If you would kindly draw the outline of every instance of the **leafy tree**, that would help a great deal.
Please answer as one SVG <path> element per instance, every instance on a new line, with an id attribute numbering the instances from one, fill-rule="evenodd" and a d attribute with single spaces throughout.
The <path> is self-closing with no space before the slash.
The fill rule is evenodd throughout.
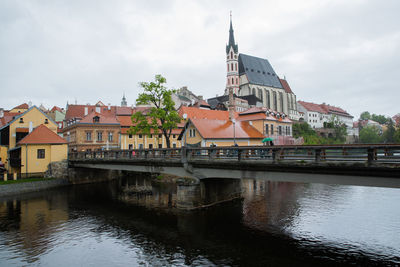
<path id="1" fill-rule="evenodd" d="M 360 142 L 363 143 L 380 143 L 382 139 L 380 135 L 379 136 L 380 131 L 377 127 L 373 126 L 366 126 L 361 130 L 359 134 Z"/>
<path id="2" fill-rule="evenodd" d="M 167 89 L 164 85 L 166 83 L 166 79 L 160 75 L 155 75 L 155 82 L 142 82 L 138 85 L 145 91 L 140 94 L 136 102 L 137 105 L 151 105 L 152 107 L 146 112 L 139 111 L 133 114 L 131 119 L 134 125 L 130 128 L 129 132 L 132 134 L 137 134 L 139 133 L 149 135 L 152 133 L 157 134 L 162 133 L 166 140 L 167 147 L 171 148 L 170 139 L 172 130 L 176 128 L 181 119 L 174 107 L 174 103 L 171 96 L 176 91 Z"/>
<path id="3" fill-rule="evenodd" d="M 394 143 L 395 141 L 395 135 L 396 129 L 394 128 L 394 124 L 392 120 L 390 118 L 388 121 L 387 129 L 383 134 L 383 139 L 384 143 Z"/>
<path id="4" fill-rule="evenodd" d="M 365 111 L 360 114 L 360 119 L 363 120 L 371 119 L 371 114 L 367 111 Z"/>
<path id="5" fill-rule="evenodd" d="M 315 131 L 313 130 L 309 124 L 305 122 L 306 123 L 297 123 L 293 124 L 293 136 L 296 138 L 300 137 L 304 137 L 304 135 L 317 135 Z"/>
<path id="6" fill-rule="evenodd" d="M 371 116 L 371 120 L 375 121 L 381 124 L 386 124 L 390 119 L 387 118 L 383 115 L 372 114 Z"/>
<path id="7" fill-rule="evenodd" d="M 394 138 L 394 142 L 396 143 L 400 143 L 400 127 L 395 131 Z"/>

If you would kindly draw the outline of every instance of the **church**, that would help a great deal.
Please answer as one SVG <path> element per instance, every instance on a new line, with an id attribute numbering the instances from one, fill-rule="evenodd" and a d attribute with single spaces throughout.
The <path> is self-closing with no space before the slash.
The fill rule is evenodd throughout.
<path id="1" fill-rule="evenodd" d="M 262 106 L 273 110 L 279 112 L 285 113 L 291 119 L 298 120 L 298 114 L 296 102 L 296 96 L 291 89 L 287 81 L 279 77 L 267 59 L 257 57 L 239 53 L 238 46 L 235 42 L 231 16 L 230 22 L 229 41 L 226 47 L 227 80 L 225 92 L 227 96 L 229 92 L 229 88 L 233 88 L 233 93 L 237 96 L 241 97 L 250 95 L 255 96 L 261 100 Z"/>

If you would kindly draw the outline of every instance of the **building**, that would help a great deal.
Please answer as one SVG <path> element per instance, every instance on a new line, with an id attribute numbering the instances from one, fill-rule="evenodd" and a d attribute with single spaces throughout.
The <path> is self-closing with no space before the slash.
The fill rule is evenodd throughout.
<path id="1" fill-rule="evenodd" d="M 341 108 L 329 105 L 324 103 L 322 104 L 317 104 L 309 102 L 302 101 L 298 101 L 298 110 L 304 114 L 304 121 L 308 123 L 313 129 L 323 128 L 327 123 L 331 122 L 336 119 L 340 122 L 346 125 L 348 135 L 355 135 L 356 133 L 353 127 L 353 117 L 347 112 Z"/>
<path id="2" fill-rule="evenodd" d="M 92 111 L 82 118 L 78 120 L 76 119 L 68 122 L 67 126 L 63 128 L 63 135 L 68 142 L 70 152 L 80 151 L 88 151 L 116 149 L 120 149 L 119 136 L 121 126 L 115 115 L 108 114 L 110 110 L 106 109 L 103 113 L 99 113 L 96 111 Z"/>
<path id="3" fill-rule="evenodd" d="M 268 60 L 244 54 L 239 54 L 238 46 L 235 42 L 232 24 L 232 18 L 230 24 L 229 37 L 229 41 L 226 47 L 226 55 L 227 73 L 225 95 L 228 95 L 228 88 L 233 88 L 233 93 L 238 96 L 254 95 L 260 99 L 263 107 L 283 113 L 294 119 L 298 116 L 296 101 L 296 96 L 292 91 L 288 83 L 285 79 L 280 79 L 271 65 Z"/>
<path id="4" fill-rule="evenodd" d="M 61 148 L 59 156 L 54 156 L 46 157 L 46 150 L 48 155 L 51 155 L 51 150 L 58 150 L 59 147 L 52 149 L 54 139 L 54 135 L 57 135 L 57 123 L 55 122 L 41 110 L 34 105 L 28 109 L 20 105 L 9 112 L 3 112 L 3 116 L 0 128 L 0 156 L 5 163 L 8 173 L 22 175 L 24 172 L 27 176 L 31 171 L 43 172 L 47 169 L 47 164 L 54 161 L 62 160 L 68 158 Z M 44 149 L 45 153 L 44 158 L 37 158 L 35 151 L 38 149 Z M 40 143 L 34 144 L 34 140 L 38 136 L 42 137 Z M 65 142 L 60 136 L 57 142 Z M 33 164 L 31 167 L 27 166 L 29 163 Z M 39 166 L 36 169 L 32 166 Z M 40 144 L 40 148 L 36 147 Z M 43 127 L 48 128 L 43 130 Z"/>

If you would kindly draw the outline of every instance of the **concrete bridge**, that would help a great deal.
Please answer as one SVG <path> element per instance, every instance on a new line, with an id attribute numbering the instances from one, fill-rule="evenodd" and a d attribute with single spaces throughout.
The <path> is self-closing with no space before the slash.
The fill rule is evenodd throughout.
<path id="1" fill-rule="evenodd" d="M 336 145 L 316 146 L 228 147 L 179 148 L 163 149 L 121 150 L 87 152 L 77 152 L 69 154 L 69 166 L 76 168 L 118 170 L 153 173 L 164 173 L 195 178 L 201 180 L 212 178 L 229 178 L 233 179 L 250 178 L 264 179 L 276 181 L 339 184 L 377 186 L 400 188 L 400 145 Z"/>

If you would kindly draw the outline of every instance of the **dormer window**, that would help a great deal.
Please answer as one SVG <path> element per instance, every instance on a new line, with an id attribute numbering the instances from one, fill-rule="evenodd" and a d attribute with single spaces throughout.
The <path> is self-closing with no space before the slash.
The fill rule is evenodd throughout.
<path id="1" fill-rule="evenodd" d="M 46 118 L 44 123 L 47 124 L 48 124 L 48 119 Z"/>
<path id="2" fill-rule="evenodd" d="M 19 123 L 24 123 L 22 116 L 19 120 Z"/>
<path id="3" fill-rule="evenodd" d="M 93 121 L 94 123 L 98 123 L 100 121 L 100 117 L 99 116 L 95 116 L 94 118 L 93 116 Z"/>

